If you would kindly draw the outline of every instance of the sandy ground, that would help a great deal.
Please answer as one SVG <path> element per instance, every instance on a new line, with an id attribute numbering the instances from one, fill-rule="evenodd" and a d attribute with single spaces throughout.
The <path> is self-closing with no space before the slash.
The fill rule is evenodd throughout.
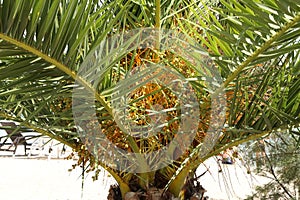
<path id="1" fill-rule="evenodd" d="M 93 182 L 91 178 L 93 173 L 87 175 L 84 180 L 84 188 L 82 192 L 81 188 L 82 180 L 80 175 L 81 171 L 79 167 L 71 172 L 67 172 L 75 162 L 74 160 L 52 159 L 22 158 L 18 157 L 12 158 L 4 157 L 0 157 L 0 199 L 3 200 L 105 200 L 107 196 L 109 187 L 111 184 L 115 183 L 114 179 L 102 170 L 98 181 Z M 266 182 L 267 180 L 261 177 L 248 175 L 243 167 L 239 167 L 238 164 L 232 165 L 222 165 L 223 173 L 218 173 L 218 167 L 212 159 L 205 162 L 207 168 L 208 166 L 210 171 L 200 178 L 200 182 L 207 191 L 206 195 L 212 200 L 230 199 L 243 199 L 246 195 L 251 193 L 253 186 Z M 198 168 L 198 175 L 207 169 L 203 166 Z"/>
<path id="2" fill-rule="evenodd" d="M 67 171 L 77 162 L 74 160 L 65 160 L 60 158 L 65 155 L 61 155 L 63 146 L 52 141 L 49 143 L 47 138 L 43 137 L 37 140 L 33 140 L 31 148 L 28 153 L 38 157 L 31 156 L 30 158 L 24 156 L 24 150 L 23 146 L 18 146 L 16 153 L 17 157 L 12 157 L 12 152 L 8 152 L 0 151 L 0 200 L 106 200 L 110 185 L 115 183 L 115 180 L 111 177 L 103 170 L 101 170 L 99 180 L 95 181 L 92 180 L 93 173 L 87 174 L 84 178 L 84 187 L 82 191 L 82 185 L 81 168 L 77 168 L 71 172 Z M 199 179 L 202 185 L 207 191 L 205 194 L 211 200 L 228 200 L 243 199 L 254 191 L 255 185 L 261 185 L 268 182 L 268 179 L 261 177 L 247 174 L 246 169 L 238 162 L 233 165 L 226 165 L 220 164 L 223 173 L 219 173 L 219 168 L 217 162 L 213 159 L 209 159 L 197 169 L 197 174 L 201 174 L 209 169 L 207 173 Z M 0 130 L 0 136 L 6 135 L 6 131 Z M 69 154 L 72 150 L 67 148 L 65 156 Z M 49 155 L 49 151 L 50 147 L 52 151 Z M 27 134 L 33 134 L 32 132 Z"/>
<path id="3" fill-rule="evenodd" d="M 81 171 L 79 167 L 71 172 L 67 172 L 75 162 L 74 160 L 34 159 L 6 158 L 0 158 L 0 199 L 3 200 L 80 200 L 99 200 L 106 199 L 109 187 L 109 185 L 115 183 L 114 179 L 110 177 L 102 170 L 99 180 L 94 182 L 91 180 L 92 173 L 86 176 L 84 182 L 84 188 L 82 193 L 81 186 L 82 182 L 81 175 L 80 177 Z"/>
<path id="4" fill-rule="evenodd" d="M 95 181 L 92 180 L 93 172 L 87 174 L 84 178 L 84 186 L 82 191 L 82 170 L 78 167 L 70 172 L 68 171 L 76 161 L 62 159 L 62 157 L 70 154 L 71 150 L 67 148 L 64 155 L 61 154 L 63 146 L 49 143 L 45 145 L 45 141 L 41 141 L 43 148 L 39 145 L 29 151 L 34 155 L 28 157 L 24 156 L 24 150 L 23 146 L 18 146 L 15 157 L 12 157 L 13 152 L 0 151 L 0 200 L 106 200 L 110 185 L 115 184 L 115 180 L 106 173 L 105 170 L 101 170 L 99 180 Z M 201 184 L 207 191 L 205 194 L 211 200 L 228 200 L 243 199 L 254 191 L 255 185 L 261 185 L 268 182 L 268 179 L 251 174 L 247 174 L 247 170 L 241 163 L 237 162 L 232 165 L 228 165 L 220 164 L 223 173 L 219 173 L 219 168 L 216 160 L 212 158 L 204 162 L 197 170 L 197 174 L 199 175 L 208 170 L 199 180 Z M 49 155 L 50 146 L 52 150 Z"/>
<path id="5" fill-rule="evenodd" d="M 225 164 L 220 163 L 220 167 L 218 167 L 217 161 L 212 158 L 204 162 L 204 165 L 201 165 L 197 170 L 197 174 L 201 174 L 208 169 L 208 171 L 203 176 L 199 178 L 201 185 L 208 191 L 204 194 L 209 197 L 210 200 L 234 200 L 245 199 L 249 195 L 255 192 L 255 186 L 262 185 L 268 183 L 270 180 L 267 178 L 260 176 L 254 175 L 254 173 L 247 173 L 247 169 L 245 167 L 242 163 L 237 161 L 236 163 L 231 165 Z M 221 166 L 222 172 L 218 172 Z"/>

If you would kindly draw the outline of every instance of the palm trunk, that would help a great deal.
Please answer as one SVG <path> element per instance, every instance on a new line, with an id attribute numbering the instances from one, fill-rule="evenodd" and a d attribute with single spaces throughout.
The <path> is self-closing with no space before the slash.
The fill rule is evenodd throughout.
<path id="1" fill-rule="evenodd" d="M 175 197 L 170 191 L 165 191 L 160 187 L 157 186 L 151 187 L 146 190 L 140 189 L 142 188 L 137 185 L 137 181 L 129 185 L 131 185 L 131 191 L 126 193 L 124 198 L 123 199 L 124 200 L 204 200 L 208 198 L 203 195 L 206 191 L 201 185 L 199 181 L 197 180 L 198 176 L 197 178 L 193 178 L 187 179 L 178 196 Z M 122 197 L 121 191 L 119 186 L 117 185 L 111 185 L 109 191 L 109 193 L 107 199 L 110 200 L 122 200 Z"/>

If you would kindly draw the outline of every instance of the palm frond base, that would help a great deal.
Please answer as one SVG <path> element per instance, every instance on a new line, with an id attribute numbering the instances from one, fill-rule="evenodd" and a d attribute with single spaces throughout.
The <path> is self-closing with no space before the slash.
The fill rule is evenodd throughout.
<path id="1" fill-rule="evenodd" d="M 182 190 L 179 196 L 180 197 L 176 197 L 168 191 L 164 192 L 163 189 L 160 189 L 155 187 L 151 187 L 147 190 L 145 191 L 139 190 L 134 192 L 130 192 L 126 193 L 125 198 L 125 200 L 180 200 L 178 199 L 187 200 L 205 200 L 209 198 L 204 196 L 204 194 L 206 191 L 200 184 L 200 182 L 196 181 L 196 185 L 193 181 L 187 181 Z M 118 185 L 111 185 L 109 191 L 109 193 L 107 199 L 110 200 L 122 200 L 121 191 Z"/>

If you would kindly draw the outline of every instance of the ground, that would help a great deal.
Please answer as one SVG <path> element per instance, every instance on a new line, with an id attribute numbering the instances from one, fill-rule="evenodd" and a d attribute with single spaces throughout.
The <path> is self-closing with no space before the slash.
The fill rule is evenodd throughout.
<path id="1" fill-rule="evenodd" d="M 82 180 L 80 176 L 81 172 L 80 167 L 71 172 L 67 172 L 75 162 L 74 160 L 68 160 L 44 157 L 36 158 L 30 158 L 22 156 L 10 157 L 0 156 L 0 199 L 7 200 L 106 200 L 108 192 L 109 186 L 115 182 L 113 178 L 108 176 L 108 174 L 102 170 L 98 181 L 93 182 L 91 178 L 92 174 L 88 174 L 84 182 L 84 189 L 82 193 L 81 188 Z M 197 169 L 198 174 L 203 173 L 209 167 L 209 171 L 200 178 L 200 182 L 207 191 L 205 196 L 209 196 L 211 200 L 229 200 L 242 199 L 253 190 L 253 186 L 268 181 L 262 177 L 249 175 L 244 167 L 240 167 L 238 162 L 233 165 L 225 165 L 221 164 L 223 173 L 218 172 L 219 168 L 214 159 L 211 159 L 205 162 L 206 167 L 202 166 Z"/>

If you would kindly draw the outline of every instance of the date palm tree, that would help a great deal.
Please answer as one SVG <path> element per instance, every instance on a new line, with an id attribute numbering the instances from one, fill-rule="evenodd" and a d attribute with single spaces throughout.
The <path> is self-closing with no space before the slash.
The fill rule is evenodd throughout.
<path id="1" fill-rule="evenodd" d="M 228 148 L 256 139 L 262 138 L 279 129 L 291 129 L 299 126 L 300 77 L 300 2 L 296 0 L 248 0 L 240 1 L 230 0 L 200 1 L 168 0 L 144 1 L 117 0 L 113 1 L 89 0 L 76 1 L 64 0 L 43 1 L 37 0 L 2 0 L 0 4 L 0 118 L 11 120 L 69 146 L 81 156 L 77 164 L 88 163 L 91 170 L 97 171 L 97 165 L 104 168 L 118 181 L 118 188 L 112 190 L 111 195 L 116 195 L 120 190 L 120 199 L 133 192 L 141 198 L 151 198 L 153 188 L 158 189 L 160 198 L 170 199 L 171 196 L 187 199 L 196 194 L 201 195 L 200 185 L 194 184 L 194 173 L 198 166 L 205 160 Z M 153 157 L 135 157 L 139 162 L 138 166 L 118 160 L 103 156 L 102 152 L 108 152 L 110 147 L 106 146 L 106 151 L 100 148 L 101 139 L 97 139 L 99 134 L 123 151 L 140 155 L 161 150 L 178 137 L 177 131 L 183 127 L 196 130 L 190 144 L 179 150 L 173 145 L 168 155 L 175 155 L 176 159 L 166 160 L 163 166 L 151 171 L 149 163 Z M 177 96 L 173 90 L 150 78 L 154 74 L 155 78 L 175 80 L 176 76 L 191 87 L 194 94 L 192 108 L 200 112 L 191 114 L 197 121 L 193 124 L 186 124 L 183 118 L 184 114 L 178 105 L 189 106 Z M 160 35 L 160 30 L 171 30 L 188 42 L 191 50 L 179 55 L 180 47 L 174 51 L 159 48 L 171 36 L 167 34 Z M 131 30 L 140 30 L 147 27 L 154 31 L 154 44 L 144 47 L 130 45 L 137 40 L 143 40 L 138 31 L 128 37 Z M 90 118 L 83 110 L 90 108 L 83 103 L 81 91 L 90 91 L 93 97 L 93 120 L 85 121 L 82 118 Z M 136 136 L 128 132 L 127 120 L 140 130 L 146 127 L 147 137 Z M 163 64 L 166 68 L 160 71 L 153 67 L 141 69 L 141 73 L 135 73 L 139 66 Z M 222 123 L 221 130 L 217 129 L 214 134 L 208 133 L 209 127 L 218 121 Z M 160 128 L 156 135 L 150 135 L 149 126 L 156 118 L 158 122 L 153 125 Z M 221 108 L 212 109 L 215 97 L 222 94 L 219 104 L 226 105 Z M 128 101 L 125 107 L 116 111 L 116 102 L 122 102 L 125 95 Z M 221 81 L 214 87 L 207 83 L 213 83 L 214 70 Z M 187 138 L 182 133 L 177 147 Z M 120 163 L 129 169 L 114 167 Z M 89 75 L 97 72 L 97 79 Z M 76 122 L 75 118 L 81 118 L 80 124 Z M 154 108 L 156 104 L 160 105 L 158 111 Z M 134 172 L 133 167 L 142 168 Z M 226 118 L 222 122 L 222 112 Z M 82 129 L 89 130 L 83 134 Z M 110 155 L 115 158 L 113 150 Z M 154 113 L 159 113 L 158 119 Z"/>

